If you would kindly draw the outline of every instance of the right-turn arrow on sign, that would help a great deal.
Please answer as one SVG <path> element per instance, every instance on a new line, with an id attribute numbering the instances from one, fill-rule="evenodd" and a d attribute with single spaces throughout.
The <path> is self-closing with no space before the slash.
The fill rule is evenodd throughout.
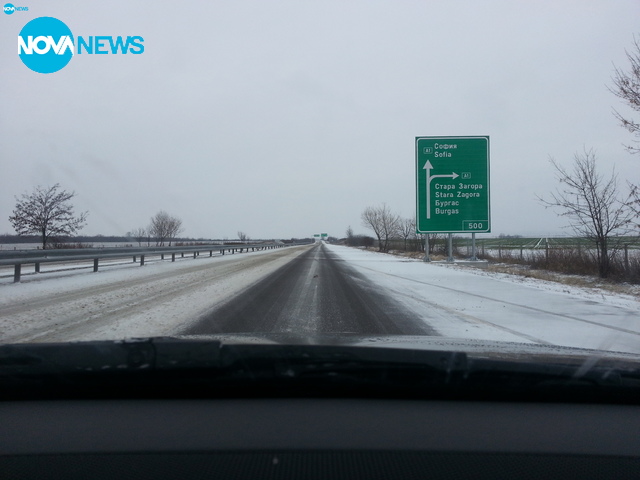
<path id="1" fill-rule="evenodd" d="M 416 225 L 418 233 L 443 233 L 490 232 L 489 145 L 489 136 L 453 137 L 416 137 Z"/>

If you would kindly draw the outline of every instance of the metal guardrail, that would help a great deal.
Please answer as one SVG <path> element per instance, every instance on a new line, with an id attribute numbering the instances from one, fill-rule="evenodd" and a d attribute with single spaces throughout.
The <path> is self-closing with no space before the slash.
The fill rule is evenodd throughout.
<path id="1" fill-rule="evenodd" d="M 223 255 L 227 252 L 233 254 L 237 252 L 241 253 L 251 251 L 280 248 L 290 246 L 302 245 L 306 243 L 259 243 L 255 244 L 223 244 L 173 247 L 131 247 L 121 248 L 117 247 L 99 248 L 37 250 L 0 252 L 0 266 L 14 265 L 14 283 L 20 281 L 22 266 L 28 264 L 35 264 L 35 271 L 40 272 L 40 263 L 60 263 L 87 260 L 93 260 L 93 271 L 97 273 L 100 259 L 109 259 L 133 257 L 133 262 L 144 266 L 145 257 L 154 256 L 160 256 L 163 261 L 166 256 L 171 256 L 171 262 L 175 261 L 176 254 L 182 255 L 193 254 L 194 260 L 202 252 L 209 252 L 209 257 L 213 256 L 213 252 Z"/>

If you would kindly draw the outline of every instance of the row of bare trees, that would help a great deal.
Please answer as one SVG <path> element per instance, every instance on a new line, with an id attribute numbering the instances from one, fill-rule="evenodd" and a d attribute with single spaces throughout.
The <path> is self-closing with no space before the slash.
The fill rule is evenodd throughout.
<path id="1" fill-rule="evenodd" d="M 76 233 L 86 225 L 87 211 L 75 216 L 71 199 L 77 194 L 62 189 L 59 184 L 47 187 L 38 186 L 30 193 L 24 193 L 17 200 L 16 205 L 9 219 L 16 232 L 20 235 L 40 235 L 43 249 L 63 238 Z M 182 231 L 182 220 L 162 210 L 151 217 L 148 227 L 139 227 L 127 232 L 126 236 L 136 240 L 141 247 L 145 243 L 150 246 L 153 241 L 158 246 L 170 245 Z M 236 232 L 240 241 L 246 243 L 250 238 L 243 230 Z"/>
<path id="2" fill-rule="evenodd" d="M 408 242 L 412 239 L 421 241 L 421 237 L 416 232 L 416 224 L 415 217 L 411 218 L 404 218 L 394 212 L 384 203 L 378 206 L 369 206 L 362 212 L 361 217 L 362 225 L 367 228 L 373 231 L 376 237 L 379 251 L 384 252 L 389 252 L 391 240 L 400 239 L 404 242 L 404 250 L 407 251 Z M 350 226 L 347 231 L 347 240 L 353 235 L 353 231 Z"/>
<path id="3" fill-rule="evenodd" d="M 362 226 L 374 232 L 376 239 L 361 235 L 355 235 L 350 225 L 346 232 L 346 243 L 351 246 L 373 247 L 377 240 L 378 250 L 385 253 L 392 249 L 406 251 L 424 251 L 427 237 L 429 241 L 429 253 L 433 253 L 437 242 L 445 240 L 447 234 L 420 234 L 416 232 L 416 217 L 405 218 L 393 212 L 386 204 L 382 204 L 376 207 L 371 206 L 366 208 L 361 215 Z"/>
<path id="4" fill-rule="evenodd" d="M 24 193 L 17 200 L 16 205 L 9 220 L 16 232 L 20 235 L 31 235 L 36 234 L 40 236 L 43 250 L 47 248 L 51 241 L 58 241 L 62 238 L 76 233 L 86 225 L 87 211 L 75 216 L 71 199 L 77 194 L 62 189 L 59 184 L 46 187 L 38 186 L 30 193 Z M 137 240 L 140 245 L 146 241 L 148 245 L 154 240 L 159 247 L 167 242 L 169 246 L 182 230 L 182 221 L 164 211 L 160 211 L 151 218 L 149 226 L 136 229 L 126 235 Z"/>
<path id="5" fill-rule="evenodd" d="M 128 234 L 137 241 L 140 246 L 146 241 L 148 245 L 154 240 L 157 246 L 164 246 L 166 241 L 170 247 L 172 242 L 182 230 L 182 220 L 176 217 L 171 216 L 166 212 L 161 210 L 151 218 L 150 223 L 148 227 L 138 227 Z"/>
<path id="6" fill-rule="evenodd" d="M 605 177 L 597 171 L 597 158 L 595 152 L 591 149 L 575 155 L 572 167 L 567 169 L 554 159 L 550 160 L 556 172 L 560 187 L 546 197 L 538 197 L 541 203 L 547 207 L 558 208 L 558 214 L 567 218 L 570 226 L 578 237 L 590 240 L 593 246 L 600 277 L 607 278 L 611 271 L 611 257 L 624 247 L 627 236 L 636 233 L 638 217 L 637 187 L 630 185 L 630 191 L 625 195 L 620 189 L 617 175 L 614 170 L 609 177 Z M 402 239 L 405 250 L 410 239 L 417 240 L 422 244 L 423 236 L 416 233 L 416 218 L 402 218 L 383 203 L 379 206 L 365 208 L 361 215 L 362 225 L 373 231 L 377 239 L 379 252 L 388 252 L 392 240 Z M 354 234 L 350 226 L 347 232 L 347 241 Z"/>

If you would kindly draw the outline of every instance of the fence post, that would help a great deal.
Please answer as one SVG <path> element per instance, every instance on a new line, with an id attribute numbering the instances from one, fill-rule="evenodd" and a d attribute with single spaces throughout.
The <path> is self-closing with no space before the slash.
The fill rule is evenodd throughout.
<path id="1" fill-rule="evenodd" d="M 143 266 L 144 264 L 144 256 L 142 253 L 140 256 L 140 266 Z"/>
<path id="2" fill-rule="evenodd" d="M 547 265 L 548 265 L 549 259 L 549 243 L 547 238 L 545 238 L 545 257 Z"/>
<path id="3" fill-rule="evenodd" d="M 172 255 L 172 262 L 175 262 L 175 252 L 173 252 Z"/>
<path id="4" fill-rule="evenodd" d="M 628 276 L 630 273 L 630 268 L 628 256 L 628 246 L 626 243 L 624 246 L 624 257 L 625 271 Z"/>
<path id="5" fill-rule="evenodd" d="M 40 272 L 40 263 L 35 263 L 35 272 L 38 273 Z"/>
<path id="6" fill-rule="evenodd" d="M 98 270 L 98 264 L 99 260 L 98 258 L 94 258 L 93 267 L 93 272 L 97 272 Z"/>
<path id="7" fill-rule="evenodd" d="M 21 264 L 15 264 L 14 271 L 14 283 L 16 283 L 20 281 L 21 269 Z"/>

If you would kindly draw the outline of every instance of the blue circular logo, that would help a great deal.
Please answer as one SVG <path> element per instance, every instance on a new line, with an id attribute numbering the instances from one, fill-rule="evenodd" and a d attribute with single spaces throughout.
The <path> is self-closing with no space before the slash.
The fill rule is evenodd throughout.
<path id="1" fill-rule="evenodd" d="M 53 17 L 39 17 L 28 22 L 21 30 L 18 37 L 18 50 L 20 58 L 27 67 L 36 72 L 45 74 L 57 72 L 66 66 L 74 55 L 75 47 L 72 33 L 65 23 Z"/>
<path id="2" fill-rule="evenodd" d="M 13 4 L 9 3 L 5 4 L 3 9 L 5 14 L 10 15 L 14 13 L 15 11 L 15 7 Z"/>

